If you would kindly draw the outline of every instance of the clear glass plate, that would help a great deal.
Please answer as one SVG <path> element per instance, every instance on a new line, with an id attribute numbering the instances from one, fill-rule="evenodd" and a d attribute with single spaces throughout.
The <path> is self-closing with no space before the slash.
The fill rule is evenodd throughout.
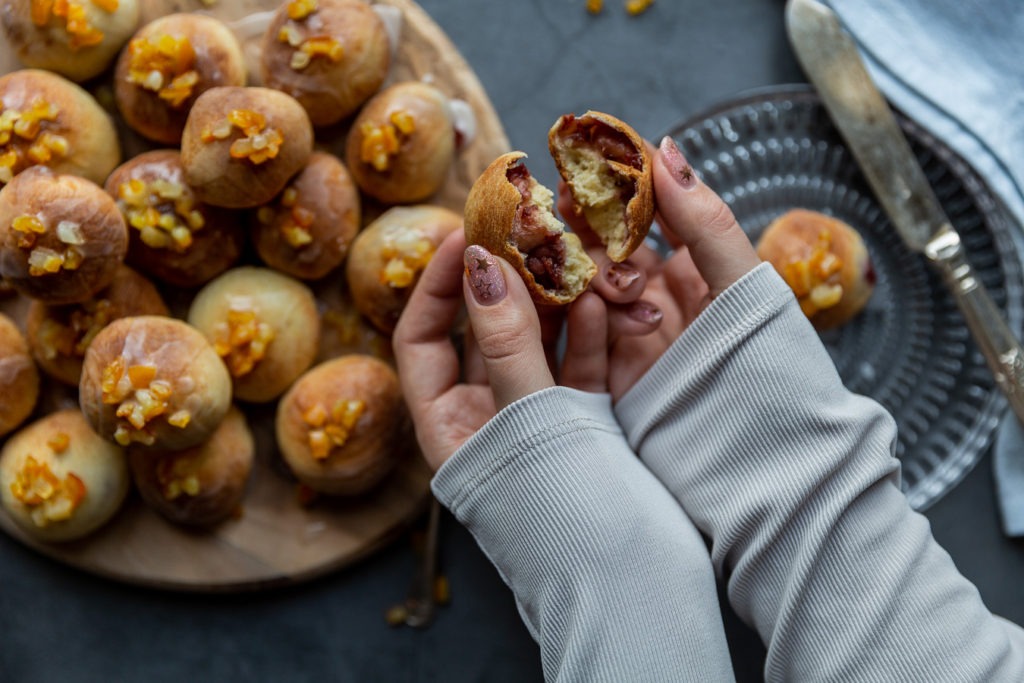
<path id="1" fill-rule="evenodd" d="M 990 443 L 1006 405 L 953 300 L 924 257 L 908 250 L 898 237 L 816 95 L 807 86 L 787 86 L 745 95 L 676 125 L 669 132 L 703 180 L 723 197 L 754 241 L 773 219 L 794 206 L 817 210 L 845 221 L 861 232 L 878 274 L 877 287 L 866 309 L 848 324 L 821 336 L 848 389 L 876 399 L 893 414 L 898 425 L 897 455 L 902 463 L 904 491 L 913 507 L 923 510 L 960 481 L 973 467 Z M 936 194 L 964 241 L 969 259 L 1014 331 L 1022 329 L 1022 282 L 1020 256 L 1005 212 L 977 174 L 947 147 L 902 116 L 899 120 Z"/>

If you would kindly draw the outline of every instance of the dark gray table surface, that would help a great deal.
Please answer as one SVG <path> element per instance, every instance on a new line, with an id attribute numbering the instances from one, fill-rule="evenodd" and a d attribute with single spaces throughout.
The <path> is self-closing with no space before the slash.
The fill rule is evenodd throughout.
<path id="1" fill-rule="evenodd" d="M 141 589 L 96 578 L 51 561 L 0 534 L 0 681 L 108 682 L 113 681 L 289 681 L 540 681 L 539 652 L 520 621 L 510 594 L 466 531 L 446 514 L 442 534 L 443 570 L 451 580 L 452 600 L 429 630 L 393 629 L 385 624 L 384 609 L 405 594 L 415 560 L 409 539 L 403 539 L 353 567 L 296 587 L 242 595 L 188 595 Z M 543 184 L 554 186 L 555 173 L 546 151 L 546 131 L 560 114 L 593 108 L 614 113 L 653 140 L 680 120 L 753 87 L 804 81 L 784 37 L 781 0 L 660 0 L 642 17 L 627 18 L 619 0 L 607 0 L 605 14 L 593 18 L 584 11 L 584 0 L 526 0 L 503 2 L 472 0 L 420 0 L 476 70 L 505 125 L 512 144 L 538 161 L 530 167 Z M 936 536 L 995 613 L 1024 624 L 1024 544 L 1001 537 L 993 498 L 990 459 L 987 455 L 961 484 L 926 512 Z M 739 680 L 759 681 L 763 652 L 758 639 L 724 609 Z"/>

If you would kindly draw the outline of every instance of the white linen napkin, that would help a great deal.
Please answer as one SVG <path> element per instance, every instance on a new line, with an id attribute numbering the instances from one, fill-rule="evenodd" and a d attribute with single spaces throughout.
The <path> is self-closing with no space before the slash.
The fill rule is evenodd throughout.
<path id="1" fill-rule="evenodd" d="M 1024 19 L 1024 3 L 1020 0 L 826 0 L 858 43 L 873 78 L 890 102 L 962 156 L 984 179 L 1004 204 L 1019 228 L 1014 235 L 1019 248 L 1024 242 Z M 1011 411 L 1007 411 L 993 451 L 993 470 L 1004 535 L 1013 537 L 1024 536 L 1024 431 Z"/>

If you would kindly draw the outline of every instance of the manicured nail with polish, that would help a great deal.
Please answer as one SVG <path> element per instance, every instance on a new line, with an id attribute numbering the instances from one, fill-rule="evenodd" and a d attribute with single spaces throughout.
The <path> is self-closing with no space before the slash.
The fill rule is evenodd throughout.
<path id="1" fill-rule="evenodd" d="M 629 317 L 639 322 L 652 325 L 660 322 L 663 317 L 663 313 L 661 309 L 655 305 L 646 301 L 641 300 L 635 302 L 628 307 L 626 312 Z"/>
<path id="2" fill-rule="evenodd" d="M 464 255 L 465 274 L 475 301 L 479 304 L 489 306 L 497 303 L 505 297 L 507 290 L 503 272 L 496 258 L 484 248 L 478 245 L 471 245 L 466 248 Z"/>
<path id="3" fill-rule="evenodd" d="M 612 286 L 621 291 L 626 291 L 640 277 L 640 273 L 629 264 L 623 263 L 610 262 L 604 266 L 604 277 Z"/>
<path id="4" fill-rule="evenodd" d="M 681 152 L 673 139 L 669 136 L 665 136 L 660 143 L 659 151 L 666 167 L 671 173 L 674 180 L 684 189 L 693 189 L 697 184 L 696 174 Z"/>

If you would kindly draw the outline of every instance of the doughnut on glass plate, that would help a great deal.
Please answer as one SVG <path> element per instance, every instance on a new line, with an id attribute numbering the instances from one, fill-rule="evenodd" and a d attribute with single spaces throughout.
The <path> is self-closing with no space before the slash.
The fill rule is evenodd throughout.
<path id="1" fill-rule="evenodd" d="M 905 248 L 814 92 L 806 86 L 786 86 L 744 95 L 674 126 L 669 132 L 702 179 L 728 202 L 740 223 L 754 241 L 773 219 L 795 206 L 820 211 L 849 223 L 861 233 L 877 270 L 877 287 L 865 310 L 848 323 L 820 335 L 848 389 L 875 399 L 893 414 L 899 427 L 896 453 L 902 464 L 903 488 L 912 506 L 923 510 L 967 475 L 989 444 L 1006 405 L 955 303 L 924 257 Z M 1020 258 L 1005 212 L 976 173 L 945 145 L 902 116 L 899 122 L 940 201 L 964 241 L 968 258 L 1014 331 L 1022 329 L 1022 282 Z"/>

